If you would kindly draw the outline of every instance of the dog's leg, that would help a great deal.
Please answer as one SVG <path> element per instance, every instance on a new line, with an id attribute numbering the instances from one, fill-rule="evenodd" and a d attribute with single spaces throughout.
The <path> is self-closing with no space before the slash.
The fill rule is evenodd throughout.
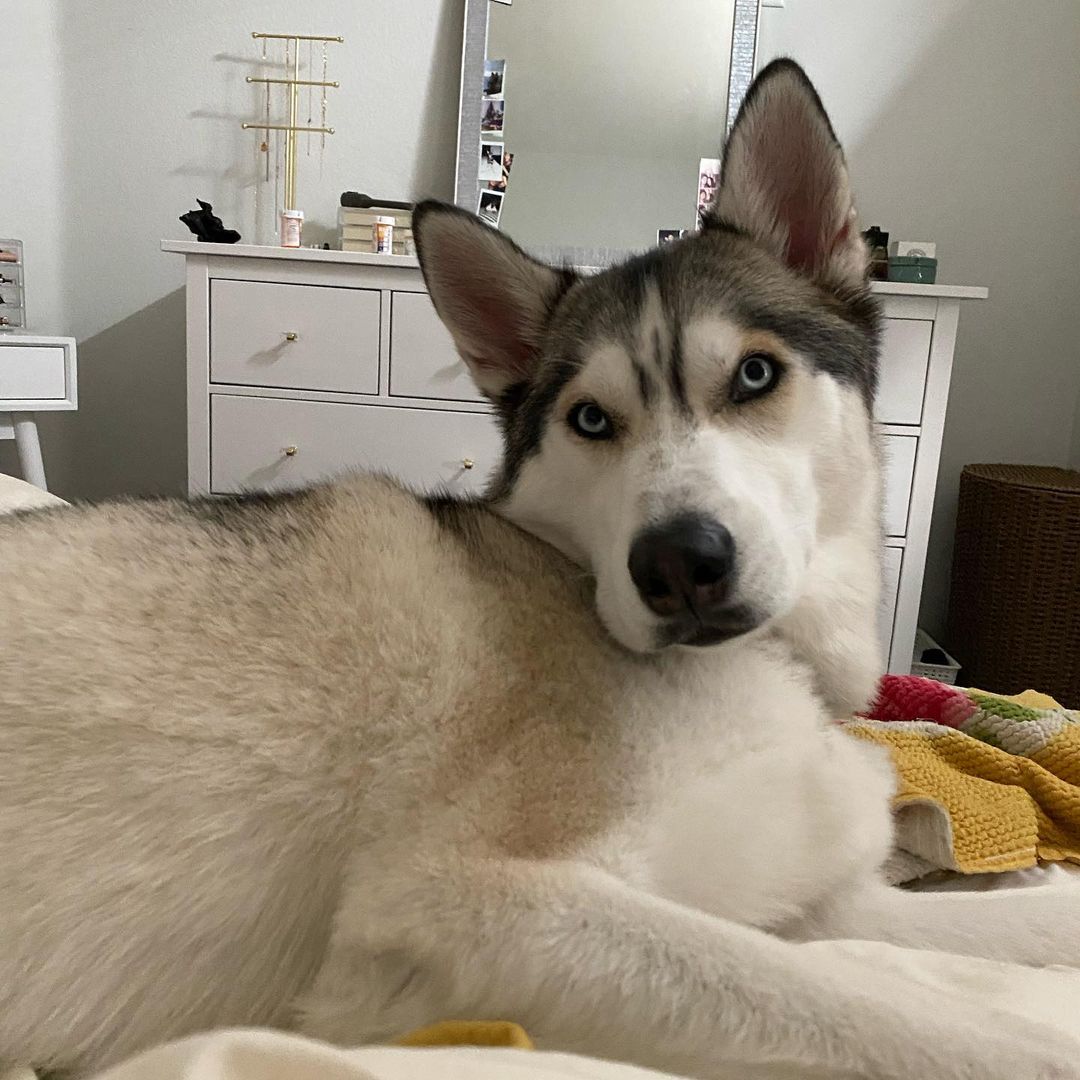
<path id="1" fill-rule="evenodd" d="M 389 1026 L 447 1017 L 508 1017 L 519 1021 L 553 1048 L 571 1049 L 707 1077 L 814 1076 L 896 1078 L 1080 1077 L 1080 1042 L 1037 1025 L 971 1008 L 962 1000 L 930 990 L 913 995 L 909 983 L 852 960 L 830 942 L 810 949 L 652 897 L 592 867 L 577 864 L 485 861 L 446 866 L 440 859 L 407 889 L 388 889 L 380 899 L 377 881 L 345 898 L 326 965 L 302 1008 L 305 1032 L 347 1044 L 391 1032 L 371 1032 L 372 1017 Z M 382 958 L 391 958 L 397 985 L 363 985 Z"/>
<path id="2" fill-rule="evenodd" d="M 838 896 L 799 926 L 794 936 L 801 938 L 855 938 L 1038 966 L 1054 964 L 1080 967 L 1080 881 L 987 892 L 909 892 L 875 881 Z"/>

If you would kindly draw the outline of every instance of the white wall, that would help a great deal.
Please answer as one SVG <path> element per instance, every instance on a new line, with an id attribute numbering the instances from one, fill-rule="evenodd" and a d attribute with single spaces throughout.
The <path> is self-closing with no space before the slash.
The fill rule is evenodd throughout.
<path id="1" fill-rule="evenodd" d="M 2 0 L 0 7 L 0 25 L 3 29 L 3 61 L 0 65 L 4 134 L 0 149 L 0 236 L 24 240 L 30 272 L 36 280 L 39 274 L 45 286 L 29 297 L 31 319 L 53 326 L 61 320 L 62 303 L 55 276 L 48 271 L 57 263 L 62 242 L 60 133 L 61 113 L 60 86 L 54 69 L 57 52 L 56 0 L 39 0 L 31 4 Z"/>
<path id="2" fill-rule="evenodd" d="M 944 619 L 959 473 L 965 463 L 1009 461 L 1063 465 L 1080 459 L 1080 432 L 1073 436 L 1080 391 L 1080 336 L 1075 325 L 1080 283 L 1080 7 L 1074 0 L 1048 0 L 1022 5 L 1005 0 L 787 0 L 785 9 L 762 9 L 760 61 L 788 53 L 804 64 L 817 85 L 848 153 L 863 225 L 879 224 L 900 238 L 936 240 L 939 248 L 939 280 L 990 286 L 990 299 L 963 307 L 921 617 L 930 632 L 940 633 Z"/>
<path id="3" fill-rule="evenodd" d="M 335 228 L 338 195 L 347 188 L 397 198 L 452 195 L 461 39 L 462 0 L 390 0 L 360 5 L 353 0 L 94 0 L 0 0 L 4 60 L 0 67 L 4 141 L 0 156 L 0 233 L 26 241 L 30 326 L 41 333 L 75 333 L 80 347 L 80 411 L 51 417 L 42 432 L 50 486 L 61 495 L 83 497 L 181 490 L 185 469 L 183 258 L 159 252 L 159 239 L 190 236 L 177 219 L 200 195 L 250 240 L 254 223 L 255 134 L 240 132 L 240 119 L 261 116 L 257 92 L 243 77 L 256 71 L 259 48 L 251 39 L 251 30 L 342 34 L 346 43 L 331 47 L 331 74 L 343 87 L 330 93 L 328 121 L 338 132 L 328 140 L 321 178 L 317 147 L 300 161 L 299 200 L 309 219 L 304 240 L 328 239 Z"/>
<path id="4" fill-rule="evenodd" d="M 654 246 L 658 228 L 687 229 L 695 227 L 698 162 L 701 156 L 649 153 L 650 147 L 643 146 L 641 155 L 579 154 L 553 152 L 508 140 L 506 146 L 513 147 L 514 163 L 500 227 L 530 251 L 543 252 L 568 248 L 611 250 L 611 258 L 624 258 L 626 251 L 643 250 Z"/>
<path id="5" fill-rule="evenodd" d="M 60 87 L 55 71 L 57 37 L 55 0 L 39 0 L 31 5 L 14 0 L 0 0 L 0 25 L 3 31 L 3 59 L 0 63 L 0 102 L 4 111 L 2 140 L 0 144 L 0 237 L 23 239 L 32 289 L 28 298 L 29 316 L 35 325 L 65 330 L 59 280 L 53 268 L 58 264 L 62 237 L 60 209 Z M 14 468 L 15 457 L 11 443 L 0 442 L 0 471 Z"/>
<path id="6" fill-rule="evenodd" d="M 528 249 L 590 248 L 623 251 L 653 247 L 658 229 L 692 228 L 695 223 L 699 159 L 715 157 L 725 118 L 733 0 L 573 0 L 521 0 L 513 5 L 491 4 L 488 43 L 489 57 L 506 59 L 506 146 L 514 155 L 512 178 L 502 213 L 502 228 Z"/>

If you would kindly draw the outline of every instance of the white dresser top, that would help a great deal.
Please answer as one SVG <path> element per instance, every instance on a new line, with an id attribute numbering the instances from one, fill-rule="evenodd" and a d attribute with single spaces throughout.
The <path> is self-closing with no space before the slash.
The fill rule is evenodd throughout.
<path id="1" fill-rule="evenodd" d="M 945 284 L 939 283 L 931 284 L 879 281 L 871 281 L 871 289 L 874 294 L 951 299 L 986 299 L 988 295 L 988 287 Z"/>
<path id="2" fill-rule="evenodd" d="M 419 268 L 419 260 L 413 256 L 376 254 L 367 252 L 349 252 L 311 248 L 292 248 L 247 244 L 225 244 L 183 240 L 179 241 L 162 240 L 161 251 L 178 253 L 217 256 L 239 257 L 346 264 Z"/>
<path id="3" fill-rule="evenodd" d="M 260 258 L 327 263 L 418 268 L 420 263 L 416 257 L 310 248 L 290 248 L 245 244 L 219 244 L 185 240 L 163 240 L 160 247 L 163 251 L 176 253 L 249 258 Z M 927 285 L 895 282 L 873 281 L 870 286 L 875 294 L 960 299 L 984 299 L 989 295 L 986 287 L 940 284 Z"/>
<path id="4" fill-rule="evenodd" d="M 30 333 L 18 328 L 0 331 L 0 346 L 5 344 L 23 346 L 31 345 L 36 346 L 69 345 L 74 349 L 76 342 L 76 338 L 65 336 L 49 336 Z"/>

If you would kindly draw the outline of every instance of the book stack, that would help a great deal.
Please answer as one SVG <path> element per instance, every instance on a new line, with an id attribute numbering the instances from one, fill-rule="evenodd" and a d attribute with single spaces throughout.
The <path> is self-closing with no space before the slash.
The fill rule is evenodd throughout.
<path id="1" fill-rule="evenodd" d="M 340 249 L 344 251 L 371 252 L 375 250 L 374 226 L 376 217 L 385 216 L 394 218 L 393 251 L 395 255 L 412 254 L 412 216 L 411 211 L 373 206 L 367 208 L 339 207 L 339 233 Z"/>

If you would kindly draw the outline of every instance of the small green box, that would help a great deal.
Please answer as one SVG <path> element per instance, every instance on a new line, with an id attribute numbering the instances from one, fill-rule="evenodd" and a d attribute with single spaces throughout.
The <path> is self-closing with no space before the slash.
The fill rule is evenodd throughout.
<path id="1" fill-rule="evenodd" d="M 888 281 L 925 284 L 934 284 L 936 279 L 937 259 L 932 257 L 924 256 L 890 256 L 888 262 Z"/>

